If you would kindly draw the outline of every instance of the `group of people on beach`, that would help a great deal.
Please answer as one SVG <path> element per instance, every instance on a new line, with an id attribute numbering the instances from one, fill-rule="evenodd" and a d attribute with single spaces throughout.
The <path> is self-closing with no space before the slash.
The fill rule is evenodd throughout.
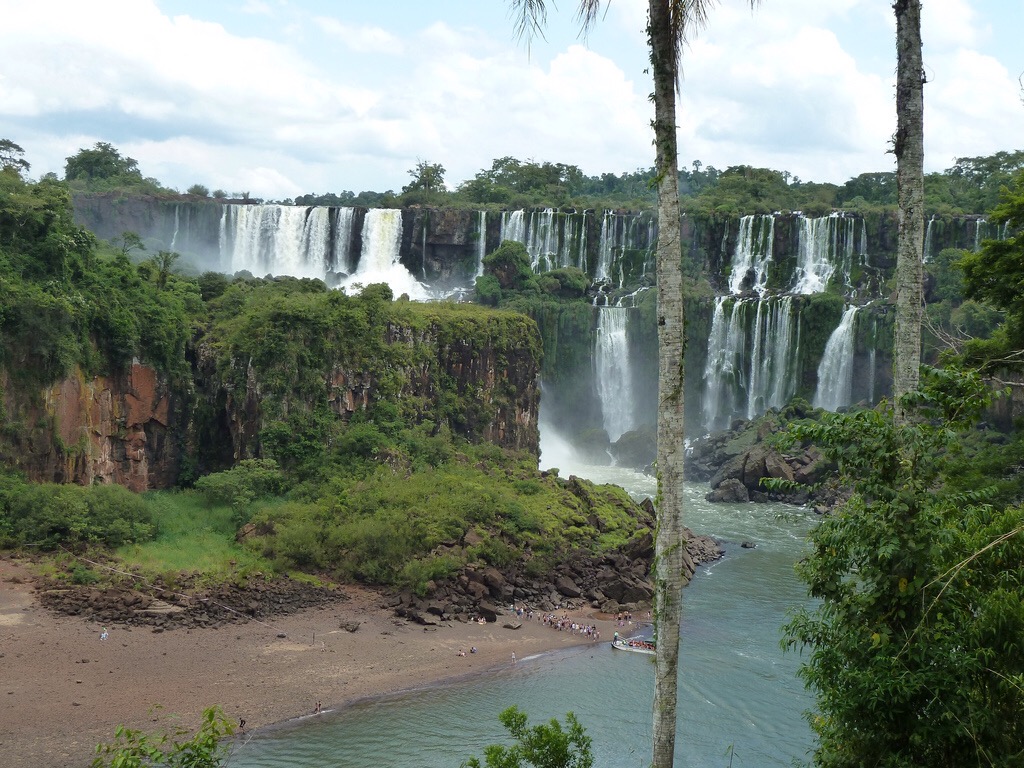
<path id="1" fill-rule="evenodd" d="M 587 637 L 594 642 L 600 641 L 600 630 L 594 625 L 580 623 L 572 619 L 566 615 L 560 617 L 552 613 L 538 615 L 538 620 L 542 622 L 543 624 L 559 631 L 564 631 L 574 635 L 581 635 Z"/>

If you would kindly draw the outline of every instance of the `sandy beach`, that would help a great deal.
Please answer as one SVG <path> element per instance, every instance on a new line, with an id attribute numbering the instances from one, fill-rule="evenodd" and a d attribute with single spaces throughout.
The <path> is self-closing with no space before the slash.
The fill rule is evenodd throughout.
<path id="1" fill-rule="evenodd" d="M 375 591 L 346 586 L 347 602 L 269 620 L 205 629 L 155 631 L 145 627 L 107 626 L 108 639 L 100 640 L 101 626 L 77 617 L 58 616 L 41 607 L 35 598 L 29 569 L 15 562 L 0 558 L 0 746 L 7 768 L 82 768 L 90 764 L 96 743 L 111 740 L 118 723 L 146 730 L 177 724 L 195 728 L 202 709 L 218 703 L 231 718 L 245 718 L 247 731 L 310 713 L 319 700 L 325 708 L 337 708 L 357 700 L 440 682 L 510 664 L 511 660 L 592 641 L 550 628 L 535 620 L 516 630 L 502 628 L 502 621 L 483 625 L 449 622 L 426 628 L 395 617 Z M 616 628 L 607 617 L 576 613 L 577 619 L 600 628 L 602 640 L 610 640 Z M 355 633 L 342 627 L 352 622 L 360 622 Z"/>

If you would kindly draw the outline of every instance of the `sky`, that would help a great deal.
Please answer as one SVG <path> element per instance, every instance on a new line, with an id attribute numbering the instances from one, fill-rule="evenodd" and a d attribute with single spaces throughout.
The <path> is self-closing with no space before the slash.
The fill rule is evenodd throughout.
<path id="1" fill-rule="evenodd" d="M 450 189 L 504 157 L 576 165 L 589 175 L 630 172 L 653 166 L 651 85 L 644 30 L 647 0 L 611 0 L 595 26 L 581 38 L 573 0 L 550 2 L 544 37 L 518 41 L 505 0 L 0 0 L 0 136 L 22 146 L 34 179 L 50 171 L 62 176 L 66 157 L 103 140 L 137 161 L 143 174 L 181 192 L 194 184 L 276 201 L 310 193 L 402 190 L 417 162 L 440 163 Z M 678 112 L 679 158 L 682 167 L 749 165 L 790 172 L 804 181 L 841 183 L 861 173 L 895 169 L 888 145 L 895 128 L 895 22 L 890 0 L 764 0 L 753 12 L 744 0 L 722 0 L 685 49 Z M 1022 149 L 1024 48 L 1019 42 L 1024 0 L 923 0 L 926 172 L 947 169 L 958 158 Z"/>

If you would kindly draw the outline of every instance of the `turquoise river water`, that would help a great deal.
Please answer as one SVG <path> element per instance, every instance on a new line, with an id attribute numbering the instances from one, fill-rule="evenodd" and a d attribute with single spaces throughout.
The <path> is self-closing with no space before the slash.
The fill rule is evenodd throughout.
<path id="1" fill-rule="evenodd" d="M 812 700 L 795 674 L 800 656 L 780 650 L 780 628 L 790 610 L 807 602 L 806 593 L 793 574 L 793 564 L 800 556 L 815 515 L 795 507 L 759 504 L 709 504 L 704 500 L 705 486 L 691 485 L 687 491 L 686 526 L 727 542 L 725 558 L 701 569 L 684 592 L 676 765 L 687 768 L 763 768 L 787 766 L 806 757 L 814 739 L 802 715 Z M 260 731 L 235 750 L 228 765 L 237 768 L 455 768 L 489 744 L 506 740 L 497 718 L 500 711 L 515 703 L 535 722 L 574 712 L 593 740 L 595 763 L 599 768 L 644 768 L 650 761 L 654 657 L 613 651 L 605 641 L 598 646 L 586 646 L 521 660 L 517 665 L 471 679 L 359 703 L 324 715 Z M 617 468 L 574 466 L 562 461 L 561 472 L 619 484 L 638 497 L 656 492 L 652 478 Z M 742 541 L 755 542 L 756 548 L 740 548 Z"/>

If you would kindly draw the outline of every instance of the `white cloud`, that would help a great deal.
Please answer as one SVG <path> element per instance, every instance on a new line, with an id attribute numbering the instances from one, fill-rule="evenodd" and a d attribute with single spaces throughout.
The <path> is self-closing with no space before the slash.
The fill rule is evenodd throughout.
<path id="1" fill-rule="evenodd" d="M 645 27 L 647 0 L 614 0 L 583 46 L 574 43 L 573 2 L 550 19 L 549 41 L 527 50 L 512 39 L 505 13 L 482 9 L 469 18 L 441 23 L 425 3 L 398 18 L 389 2 L 327 20 L 298 1 L 247 0 L 243 16 L 226 14 L 212 3 L 200 18 L 162 13 L 155 0 L 51 1 L 17 4 L 7 0 L 0 35 L 0 133 L 25 147 L 34 171 L 62 170 L 65 157 L 98 140 L 109 141 L 140 161 L 144 173 L 181 188 L 197 182 L 265 197 L 289 197 L 302 192 L 400 188 L 417 159 L 445 164 L 450 185 L 470 177 L 500 156 L 577 164 L 587 173 L 622 172 L 653 164 Z M 892 167 L 887 145 L 896 120 L 892 94 L 895 48 L 892 8 L 872 0 L 778 0 L 752 11 L 741 2 L 720 5 L 684 54 L 685 77 L 678 113 L 681 159 L 724 167 L 742 163 L 788 170 L 806 179 L 840 181 L 858 173 Z M 926 90 L 928 166 L 946 168 L 951 158 L 1011 148 L 1019 141 L 1020 107 L 1016 75 L 986 47 L 1002 32 L 988 27 L 977 0 L 932 0 L 925 7 L 925 60 L 931 82 Z"/>
<path id="2" fill-rule="evenodd" d="M 341 41 L 354 52 L 363 53 L 376 53 L 401 54 L 403 50 L 403 44 L 396 36 L 379 27 L 365 26 L 355 26 L 344 24 L 336 19 L 327 17 L 318 17 L 316 20 L 323 31 L 331 37 Z"/>

